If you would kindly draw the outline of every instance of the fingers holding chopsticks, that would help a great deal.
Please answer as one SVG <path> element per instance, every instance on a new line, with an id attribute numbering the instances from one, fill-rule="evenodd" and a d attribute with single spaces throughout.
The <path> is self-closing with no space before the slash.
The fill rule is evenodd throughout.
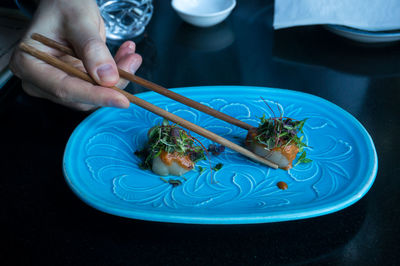
<path id="1" fill-rule="evenodd" d="M 15 55 L 17 58 L 13 60 L 21 65 L 13 68 L 15 74 L 23 80 L 23 89 L 29 94 L 36 97 L 44 98 L 69 107 L 80 110 L 90 110 L 102 106 L 109 106 L 123 108 L 129 108 L 129 100 L 123 95 L 109 88 L 100 86 L 95 86 L 90 83 L 71 76 L 29 55 L 24 53 Z M 132 51 L 129 51 L 129 47 L 123 47 L 118 51 L 120 55 L 116 61 L 119 68 L 132 72 L 136 71 L 139 67 L 141 63 L 141 57 Z M 70 56 L 62 56 L 60 59 L 77 68 L 84 70 L 82 63 Z M 118 82 L 117 87 L 124 89 L 128 82 L 125 79 Z"/>
<path id="2" fill-rule="evenodd" d="M 76 27 L 68 24 L 66 31 L 66 35 L 78 58 L 80 58 L 90 76 L 99 84 L 103 86 L 113 86 L 119 81 L 119 76 L 116 64 L 112 56 L 105 43 L 105 40 L 101 33 L 102 29 L 98 23 L 94 23 L 85 16 L 83 17 L 77 17 L 78 23 L 80 27 L 79 31 L 74 28 Z"/>
<path id="3" fill-rule="evenodd" d="M 95 1 L 87 0 L 78 0 L 62 1 L 54 0 L 52 1 L 41 1 L 32 23 L 23 41 L 45 52 L 88 72 L 101 86 L 96 86 L 68 75 L 61 71 L 23 52 L 17 48 L 10 63 L 10 68 L 22 81 L 24 90 L 30 95 L 47 99 L 76 109 L 83 110 L 95 109 L 99 106 L 111 106 L 125 108 L 129 107 L 129 101 L 121 94 L 106 87 L 117 84 L 122 90 L 128 83 L 124 80 L 120 81 L 117 68 L 121 68 L 131 73 L 135 72 L 141 64 L 141 59 L 135 50 L 135 46 L 129 43 L 121 46 L 115 58 L 112 57 L 105 44 L 104 26 Z M 77 53 L 82 53 L 83 64 L 69 56 L 63 56 L 61 52 L 34 41 L 30 37 L 33 32 L 39 32 L 75 49 Z"/>
<path id="4" fill-rule="evenodd" d="M 121 94 L 109 88 L 94 85 L 90 83 L 69 75 L 47 64 L 40 62 L 35 62 L 34 65 L 29 61 L 25 65 L 26 68 L 22 74 L 24 77 L 23 88 L 29 95 L 47 99 L 66 106 L 81 110 L 90 110 L 99 106 L 111 106 L 123 108 L 129 107 L 129 100 Z M 45 72 L 46 76 L 39 77 Z"/>

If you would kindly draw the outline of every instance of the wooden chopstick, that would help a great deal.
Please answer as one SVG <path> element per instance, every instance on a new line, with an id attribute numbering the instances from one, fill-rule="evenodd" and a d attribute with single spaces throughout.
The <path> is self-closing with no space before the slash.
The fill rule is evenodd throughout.
<path id="1" fill-rule="evenodd" d="M 262 157 L 257 155 L 242 147 L 214 133 L 194 124 L 158 107 L 127 92 L 114 86 L 110 88 L 121 93 L 127 97 L 129 101 L 147 110 L 178 124 L 183 127 L 231 149 L 256 161 L 276 169 L 279 166 Z M 68 64 L 53 56 L 39 50 L 23 42 L 21 42 L 19 46 L 21 50 L 65 72 L 71 75 L 75 76 L 93 84 L 97 83 L 86 73 Z"/>
<path id="2" fill-rule="evenodd" d="M 202 104 L 195 101 L 165 88 L 159 85 L 135 75 L 125 71 L 121 69 L 118 69 L 120 76 L 130 81 L 170 98 L 203 112 L 217 118 L 247 130 L 255 127 L 242 121 Z M 44 44 L 50 47 L 54 48 L 67 54 L 76 57 L 76 55 L 72 49 L 54 40 L 48 38 L 42 35 L 37 33 L 33 33 L 31 38 Z"/>

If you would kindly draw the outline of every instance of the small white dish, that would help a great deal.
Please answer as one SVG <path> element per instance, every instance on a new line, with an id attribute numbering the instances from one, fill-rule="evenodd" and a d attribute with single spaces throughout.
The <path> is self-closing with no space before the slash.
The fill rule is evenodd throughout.
<path id="1" fill-rule="evenodd" d="M 200 27 L 209 27 L 217 24 L 221 22 L 227 18 L 233 9 L 236 5 L 236 0 L 172 0 L 171 4 L 173 8 L 182 19 L 188 23 Z"/>

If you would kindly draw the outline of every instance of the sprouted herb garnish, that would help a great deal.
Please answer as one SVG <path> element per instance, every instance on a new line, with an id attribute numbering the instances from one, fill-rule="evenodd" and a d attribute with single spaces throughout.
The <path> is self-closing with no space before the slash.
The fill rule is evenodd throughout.
<path id="1" fill-rule="evenodd" d="M 309 163 L 313 160 L 306 158 L 306 152 L 304 151 L 304 147 L 308 147 L 306 143 L 303 143 L 304 135 L 299 137 L 297 133 L 303 133 L 303 127 L 307 119 L 300 120 L 296 120 L 288 117 L 282 117 L 281 113 L 279 117 L 266 118 L 264 113 L 260 120 L 260 124 L 257 130 L 257 135 L 255 138 L 258 142 L 265 145 L 268 150 L 271 150 L 275 148 L 284 147 L 294 144 L 299 148 L 299 152 L 302 153 L 296 163 L 295 166 L 301 163 Z M 274 113 L 273 111 L 266 101 L 263 99 L 265 103 L 271 110 Z"/>
<path id="2" fill-rule="evenodd" d="M 212 169 L 215 171 L 217 171 L 221 169 L 223 165 L 222 163 L 217 163 Z"/>
<path id="3" fill-rule="evenodd" d="M 312 162 L 312 160 L 308 158 L 306 158 L 306 152 L 304 151 L 300 156 L 295 165 L 295 166 L 301 163 L 308 163 Z"/>
<path id="4" fill-rule="evenodd" d="M 296 144 L 299 148 L 300 153 L 306 145 L 306 144 L 302 142 L 304 136 L 299 137 L 296 135 L 300 132 L 303 133 L 302 129 L 306 119 L 299 121 L 294 120 L 290 118 L 281 118 L 283 117 L 275 118 L 266 118 L 264 114 L 260 119 L 260 125 L 257 130 L 256 140 L 266 146 L 266 148 L 272 150 L 273 148 L 285 146 L 291 144 Z"/>
<path id="5" fill-rule="evenodd" d="M 182 181 L 181 181 L 177 179 L 169 179 L 167 180 L 162 177 L 160 177 L 161 180 L 166 183 L 170 184 L 174 187 L 178 186 L 182 184 Z"/>
<path id="6" fill-rule="evenodd" d="M 201 173 L 205 171 L 207 169 L 201 166 L 198 166 L 198 171 Z"/>
<path id="7" fill-rule="evenodd" d="M 164 151 L 168 153 L 177 153 L 182 156 L 189 156 L 191 160 L 195 163 L 201 160 L 205 159 L 204 148 L 202 144 L 198 140 L 183 129 L 175 125 L 170 125 L 168 120 L 164 119 L 161 125 L 152 127 L 148 134 L 148 146 L 143 150 L 134 152 L 135 154 L 143 159 L 143 162 L 139 165 L 143 169 L 151 169 L 153 159 L 159 156 Z M 195 141 L 199 142 L 201 146 L 194 146 Z"/>

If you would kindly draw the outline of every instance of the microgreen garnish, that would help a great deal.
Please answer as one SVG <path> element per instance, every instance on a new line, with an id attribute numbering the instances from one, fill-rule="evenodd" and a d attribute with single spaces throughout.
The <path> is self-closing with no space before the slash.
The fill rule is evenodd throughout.
<path id="1" fill-rule="evenodd" d="M 215 171 L 216 171 L 220 170 L 223 166 L 223 164 L 221 163 L 219 163 L 215 165 L 212 169 Z"/>
<path id="2" fill-rule="evenodd" d="M 255 138 L 258 142 L 265 145 L 267 149 L 271 149 L 291 144 L 296 144 L 301 152 L 306 145 L 303 141 L 304 136 L 297 137 L 297 133 L 303 133 L 303 127 L 306 119 L 302 120 L 295 120 L 290 118 L 278 117 L 266 118 L 264 114 L 260 119 L 260 124 L 257 130 L 257 135 Z"/>
<path id="3" fill-rule="evenodd" d="M 306 152 L 304 151 L 300 156 L 297 161 L 295 165 L 293 166 L 295 166 L 301 163 L 308 163 L 312 162 L 312 160 L 308 158 L 306 158 Z"/>
<path id="4" fill-rule="evenodd" d="M 302 150 L 308 145 L 303 142 L 304 135 L 298 136 L 299 132 L 300 133 L 304 134 L 303 129 L 305 123 L 307 119 L 300 120 L 296 120 L 288 117 L 283 117 L 280 109 L 278 105 L 278 108 L 280 113 L 280 117 L 276 117 L 274 112 L 265 100 L 261 97 L 265 103 L 272 112 L 274 116 L 270 118 L 266 118 L 265 113 L 260 119 L 260 124 L 257 130 L 257 134 L 255 138 L 256 141 L 264 145 L 265 145 L 266 149 L 271 150 L 275 148 L 284 147 L 284 148 L 290 145 L 295 145 L 299 148 L 299 152 L 302 152 L 296 164 L 295 165 L 302 163 L 308 163 L 313 160 L 306 158 L 306 152 Z"/>
<path id="5" fill-rule="evenodd" d="M 205 171 L 207 169 L 201 166 L 198 166 L 198 171 L 201 173 Z"/>
<path id="6" fill-rule="evenodd" d="M 161 180 L 166 183 L 170 184 L 174 187 L 178 186 L 182 184 L 182 181 L 181 181 L 177 179 L 169 179 L 167 180 L 162 177 L 160 177 Z"/>
<path id="7" fill-rule="evenodd" d="M 149 130 L 148 137 L 148 145 L 145 149 L 140 151 L 136 151 L 135 154 L 143 159 L 143 162 L 140 164 L 140 168 L 145 169 L 150 169 L 152 165 L 152 160 L 161 154 L 162 150 L 168 153 L 177 153 L 182 156 L 189 156 L 191 160 L 195 163 L 206 158 L 204 152 L 203 147 L 194 145 L 195 138 L 193 137 L 187 132 L 181 128 L 176 125 L 170 125 L 168 120 L 164 119 L 161 125 L 155 126 Z"/>
<path id="8" fill-rule="evenodd" d="M 183 183 L 179 180 L 175 179 L 169 179 L 168 182 L 170 184 L 174 187 L 181 185 Z"/>
<path id="9" fill-rule="evenodd" d="M 168 183 L 168 181 L 162 177 L 159 178 L 163 181 L 163 182 Z"/>

